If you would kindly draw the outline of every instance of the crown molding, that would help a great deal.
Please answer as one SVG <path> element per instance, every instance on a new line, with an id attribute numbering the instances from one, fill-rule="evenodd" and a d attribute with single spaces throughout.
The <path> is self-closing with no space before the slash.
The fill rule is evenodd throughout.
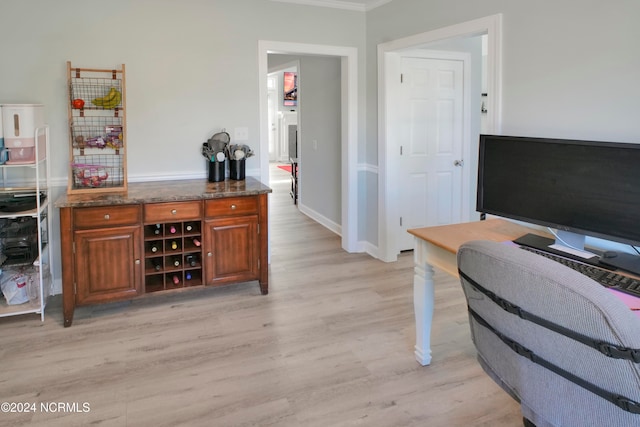
<path id="1" fill-rule="evenodd" d="M 352 1 L 336 0 L 270 0 L 273 1 L 321 7 L 326 7 L 347 10 L 365 12 L 378 7 L 384 4 L 391 2 L 393 0 L 368 0 L 364 3 Z"/>
<path id="2" fill-rule="evenodd" d="M 374 9 L 383 5 L 389 3 L 394 0 L 367 0 L 366 9 L 368 11 Z"/>

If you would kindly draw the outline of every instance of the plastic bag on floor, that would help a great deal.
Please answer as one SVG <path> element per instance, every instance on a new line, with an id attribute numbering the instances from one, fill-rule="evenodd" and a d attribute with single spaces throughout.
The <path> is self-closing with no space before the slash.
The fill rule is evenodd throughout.
<path id="1" fill-rule="evenodd" d="M 11 271 L 4 271 L 0 279 L 0 287 L 8 305 L 16 305 L 23 304 L 29 301 L 28 284 L 31 279 L 30 275 L 21 272 Z"/>

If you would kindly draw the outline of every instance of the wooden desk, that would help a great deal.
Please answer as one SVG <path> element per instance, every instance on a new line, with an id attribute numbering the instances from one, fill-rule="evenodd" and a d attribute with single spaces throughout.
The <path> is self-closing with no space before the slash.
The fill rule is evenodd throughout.
<path id="1" fill-rule="evenodd" d="M 416 337 L 415 354 L 416 358 L 421 365 L 428 365 L 431 361 L 430 336 L 434 305 L 434 284 L 433 279 L 434 267 L 441 269 L 454 276 L 458 277 L 456 256 L 459 248 L 463 243 L 473 240 L 489 240 L 499 242 L 513 240 L 527 233 L 538 234 L 549 237 L 546 233 L 508 221 L 500 219 L 490 219 L 490 220 L 415 229 L 408 230 L 409 233 L 415 236 L 414 253 L 415 272 L 414 277 L 414 307 L 416 322 Z"/>

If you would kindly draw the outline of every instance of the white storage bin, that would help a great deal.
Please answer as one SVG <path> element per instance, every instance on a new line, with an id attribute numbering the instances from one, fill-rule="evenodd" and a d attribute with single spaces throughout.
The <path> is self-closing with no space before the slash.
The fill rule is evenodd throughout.
<path id="1" fill-rule="evenodd" d="M 39 104 L 4 104 L 2 107 L 2 116 L 4 141 L 4 145 L 8 152 L 8 157 L 7 164 L 23 164 L 35 162 L 35 130 L 44 126 L 44 114 L 43 105 Z M 39 161 L 45 157 L 45 136 L 43 132 L 38 138 Z"/>

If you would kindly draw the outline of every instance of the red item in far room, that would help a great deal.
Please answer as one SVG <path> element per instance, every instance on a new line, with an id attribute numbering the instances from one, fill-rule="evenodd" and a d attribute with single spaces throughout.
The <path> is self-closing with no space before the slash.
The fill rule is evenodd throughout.
<path id="1" fill-rule="evenodd" d="M 292 169 L 291 165 L 277 165 L 278 168 L 288 172 L 291 173 Z"/>

